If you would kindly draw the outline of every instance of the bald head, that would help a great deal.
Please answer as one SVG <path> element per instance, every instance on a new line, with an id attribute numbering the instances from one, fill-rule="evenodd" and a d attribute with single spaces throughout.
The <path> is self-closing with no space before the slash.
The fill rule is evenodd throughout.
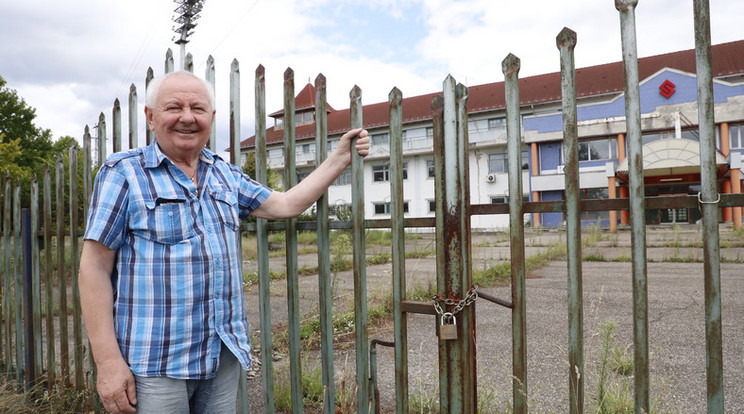
<path id="1" fill-rule="evenodd" d="M 188 71 L 177 71 L 162 75 L 153 79 L 147 87 L 146 94 L 146 107 L 153 109 L 157 103 L 162 85 L 167 81 L 174 81 L 180 78 L 188 78 L 196 80 L 202 85 L 206 96 L 208 98 L 211 109 L 215 109 L 214 94 L 214 89 L 210 83 Z"/>

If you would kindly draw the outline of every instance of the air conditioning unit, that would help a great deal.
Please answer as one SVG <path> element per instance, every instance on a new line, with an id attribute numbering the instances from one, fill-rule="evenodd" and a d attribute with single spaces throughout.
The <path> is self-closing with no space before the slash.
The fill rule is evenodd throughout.
<path id="1" fill-rule="evenodd" d="M 486 176 L 486 181 L 490 183 L 492 183 L 496 182 L 497 178 L 496 179 L 496 174 L 491 173 Z"/>

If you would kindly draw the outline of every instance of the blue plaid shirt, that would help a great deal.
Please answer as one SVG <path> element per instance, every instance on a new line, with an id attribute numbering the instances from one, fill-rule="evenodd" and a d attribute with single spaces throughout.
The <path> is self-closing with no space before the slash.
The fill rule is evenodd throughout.
<path id="1" fill-rule="evenodd" d="M 245 369 L 250 365 L 250 343 L 245 315 L 239 242 L 239 221 L 267 199 L 272 191 L 253 180 L 206 148 L 201 152 L 198 173 L 200 188 L 196 197 L 196 188 L 189 178 L 168 159 L 154 142 L 149 146 L 111 155 L 97 174 L 88 220 L 85 238 L 97 241 L 116 251 L 115 267 L 111 278 L 114 291 L 114 326 L 120 348 L 133 373 L 140 376 L 163 376 L 182 379 L 203 379 L 213 377 L 219 364 L 221 341 L 236 355 Z"/>

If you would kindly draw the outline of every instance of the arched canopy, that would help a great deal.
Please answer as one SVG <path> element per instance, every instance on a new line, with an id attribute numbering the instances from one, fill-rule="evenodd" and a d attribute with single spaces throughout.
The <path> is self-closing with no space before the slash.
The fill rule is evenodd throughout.
<path id="1" fill-rule="evenodd" d="M 643 146 L 643 169 L 644 177 L 673 176 L 696 174 L 700 174 L 700 151 L 699 142 L 686 139 L 664 139 L 654 141 Z M 728 162 L 719 151 L 716 151 L 716 164 L 719 176 L 728 170 Z M 628 157 L 618 166 L 616 176 L 626 182 L 629 174 Z"/>

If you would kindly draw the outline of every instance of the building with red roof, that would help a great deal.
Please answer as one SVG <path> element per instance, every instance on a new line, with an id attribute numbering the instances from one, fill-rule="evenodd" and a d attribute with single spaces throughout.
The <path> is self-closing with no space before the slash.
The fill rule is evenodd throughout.
<path id="1" fill-rule="evenodd" d="M 699 189 L 699 155 L 697 131 L 697 98 L 695 50 L 686 50 L 638 59 L 644 150 L 644 172 L 647 196 L 671 194 L 695 194 Z M 576 86 L 580 147 L 580 171 L 582 195 L 587 198 L 605 198 L 616 193 L 622 196 L 627 189 L 627 171 L 622 61 L 576 69 Z M 523 144 L 522 157 L 525 199 L 536 201 L 559 200 L 563 198 L 561 90 L 560 72 L 520 78 L 519 85 Z M 507 197 L 507 171 L 504 81 L 468 87 L 469 172 L 471 204 L 503 203 Z M 720 188 L 724 193 L 736 188 L 744 141 L 744 40 L 712 46 L 712 61 Z M 406 212 L 412 217 L 432 216 L 434 210 L 433 147 L 431 101 L 439 92 L 403 98 L 404 193 Z M 363 124 L 372 136 L 372 150 L 365 162 L 365 210 L 367 218 L 383 218 L 389 216 L 389 116 L 388 101 L 363 106 Z M 297 94 L 295 102 L 296 167 L 300 180 L 315 168 L 315 88 L 309 83 Z M 280 110 L 269 115 L 275 124 L 266 130 L 268 168 L 283 169 L 284 111 Z M 329 151 L 350 125 L 350 110 L 327 107 Z M 694 222 L 701 216 L 698 210 L 686 208 L 647 212 L 648 223 L 675 222 Z M 351 195 L 349 173 L 345 173 L 329 188 L 329 202 L 334 206 L 350 204 Z M 606 212 L 582 212 L 584 222 L 610 226 L 628 221 L 622 214 L 616 216 Z M 473 228 L 503 228 L 508 226 L 508 216 L 473 216 Z M 559 226 L 563 221 L 561 213 L 534 214 L 529 219 L 534 225 Z M 255 136 L 240 142 L 244 154 L 255 149 Z M 722 219 L 732 220 L 732 209 L 726 209 Z"/>

